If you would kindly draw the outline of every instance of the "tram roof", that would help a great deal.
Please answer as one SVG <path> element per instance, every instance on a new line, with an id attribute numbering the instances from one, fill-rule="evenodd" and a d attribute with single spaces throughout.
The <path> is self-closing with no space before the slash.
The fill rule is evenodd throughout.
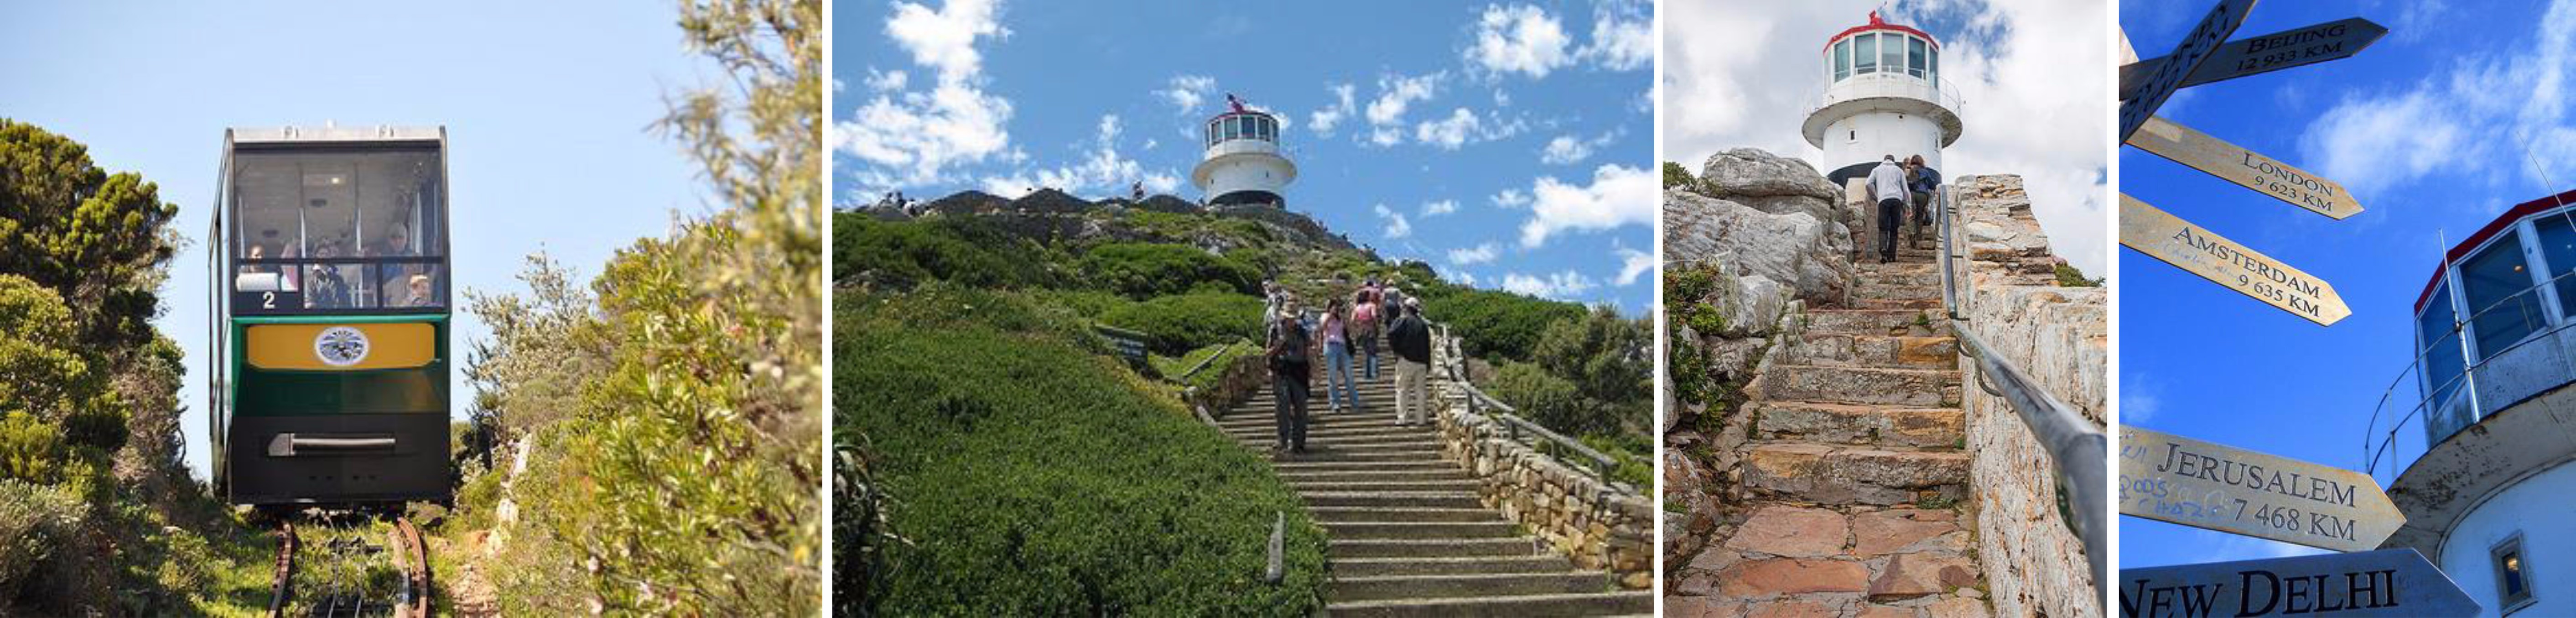
<path id="1" fill-rule="evenodd" d="M 238 144 L 343 143 L 442 141 L 446 134 L 443 126 L 416 126 L 376 125 L 359 127 L 326 126 L 320 127 L 236 127 L 227 129 L 227 133 L 233 143 Z"/>

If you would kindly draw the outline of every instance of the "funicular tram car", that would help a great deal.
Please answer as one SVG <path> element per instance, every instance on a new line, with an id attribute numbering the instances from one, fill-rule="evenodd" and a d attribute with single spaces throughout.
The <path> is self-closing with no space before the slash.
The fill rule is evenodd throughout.
<path id="1" fill-rule="evenodd" d="M 445 132 L 442 127 L 228 129 L 214 231 L 223 244 L 210 250 L 215 286 L 213 319 L 218 358 L 212 408 L 216 489 L 232 503 L 282 510 L 311 506 L 359 508 L 451 499 L 449 443 L 451 293 Z"/>

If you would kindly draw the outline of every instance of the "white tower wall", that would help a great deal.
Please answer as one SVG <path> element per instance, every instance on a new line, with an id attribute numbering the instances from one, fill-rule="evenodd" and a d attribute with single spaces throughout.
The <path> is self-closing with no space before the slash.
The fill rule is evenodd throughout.
<path id="1" fill-rule="evenodd" d="M 1920 115 L 1883 112 L 1857 115 L 1833 122 L 1827 126 L 1825 142 L 1822 147 L 1824 162 L 1838 168 L 1851 163 L 1879 161 L 1882 156 L 1893 154 L 1900 162 L 1918 153 L 1925 159 L 1926 165 L 1936 170 L 1943 170 L 1939 125 L 1931 119 Z"/>
<path id="2" fill-rule="evenodd" d="M 2521 535 L 2525 574 L 2533 592 L 2533 604 L 2516 610 L 2516 616 L 2576 616 L 2576 531 L 2565 524 L 2575 510 L 2567 496 L 2576 495 L 2576 466 L 2563 462 L 2501 489 L 2465 514 L 2444 540 L 2437 566 L 2482 607 L 2479 616 L 2501 616 L 2500 595 L 2491 549 L 2517 534 Z"/>

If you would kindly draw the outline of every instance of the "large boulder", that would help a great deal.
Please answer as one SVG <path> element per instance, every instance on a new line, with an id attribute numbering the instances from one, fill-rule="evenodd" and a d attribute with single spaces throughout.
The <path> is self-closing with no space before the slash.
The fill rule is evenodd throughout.
<path id="1" fill-rule="evenodd" d="M 1699 193 L 1711 197 L 1730 200 L 1768 213 L 1807 212 L 1821 220 L 1834 221 L 1842 218 L 1835 210 L 1835 202 L 1842 192 L 1804 160 L 1776 155 L 1755 148 L 1738 148 L 1713 155 L 1705 162 L 1701 171 Z"/>
<path id="2" fill-rule="evenodd" d="M 1747 307 L 1775 307 L 1792 298 L 1812 304 L 1839 305 L 1845 300 L 1853 280 L 1849 229 L 1806 212 L 1770 213 L 1735 202 L 1676 189 L 1665 192 L 1662 214 L 1667 273 L 1716 261 L 1734 277 L 1721 277 L 1721 283 L 1738 289 L 1718 292 Z M 1776 314 L 1776 308 L 1745 315 L 1756 328 L 1770 325 L 1759 314 Z"/>

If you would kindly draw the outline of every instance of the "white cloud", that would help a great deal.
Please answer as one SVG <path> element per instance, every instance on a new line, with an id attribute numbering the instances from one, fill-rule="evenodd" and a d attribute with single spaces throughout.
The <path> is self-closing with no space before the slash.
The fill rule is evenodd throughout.
<path id="1" fill-rule="evenodd" d="M 908 83 L 908 76 L 906 72 L 899 70 L 880 71 L 873 67 L 869 67 L 865 84 L 871 91 L 882 92 L 899 92 L 904 90 Z"/>
<path id="2" fill-rule="evenodd" d="M 1625 225 L 1653 225 L 1661 199 L 1656 176 L 1648 170 L 1615 165 L 1604 165 L 1597 168 L 1590 185 L 1567 184 L 1552 177 L 1538 178 L 1530 192 L 1532 216 L 1522 226 L 1521 244 L 1525 247 L 1540 247 L 1551 236 L 1561 232 L 1609 229 Z"/>
<path id="3" fill-rule="evenodd" d="M 1407 218 L 1401 213 L 1395 211 L 1382 204 L 1374 205 L 1374 211 L 1377 216 L 1387 221 L 1383 236 L 1389 239 L 1398 239 L 1407 237 L 1411 234 L 1412 228 Z"/>
<path id="4" fill-rule="evenodd" d="M 1657 261 L 1652 253 L 1621 247 L 1615 251 L 1623 260 L 1619 275 L 1614 279 L 1615 285 L 1624 287 L 1635 283 L 1644 275 L 1654 271 L 1657 265 Z"/>
<path id="5" fill-rule="evenodd" d="M 1653 25 L 1650 13 L 1651 7 L 1640 3 L 1621 5 L 1614 8 L 1614 3 L 1606 2 L 1596 8 L 1595 22 L 1591 35 L 1591 42 L 1577 52 L 1579 57 L 1594 61 L 1603 68 L 1619 71 L 1637 70 L 1649 66 L 1653 60 L 1654 42 Z"/>
<path id="6" fill-rule="evenodd" d="M 1562 300 L 1576 300 L 1575 296 L 1591 290 L 1597 285 L 1593 280 L 1577 272 L 1567 270 L 1556 273 L 1534 276 L 1512 273 L 1504 275 L 1502 287 L 1506 291 L 1525 295 Z"/>
<path id="7" fill-rule="evenodd" d="M 1172 102 L 1176 108 L 1176 114 L 1186 115 L 1198 110 L 1205 101 L 1208 94 L 1214 91 L 1216 84 L 1212 77 L 1185 74 L 1172 77 L 1169 82 L 1169 88 L 1155 91 L 1156 95 Z"/>
<path id="8" fill-rule="evenodd" d="M 1499 256 L 1500 250 L 1496 243 L 1486 242 L 1470 248 L 1453 249 L 1447 252 L 1448 261 L 1454 266 L 1464 266 L 1490 262 Z"/>
<path id="9" fill-rule="evenodd" d="M 2496 184 L 2518 178 L 2545 185 L 2531 161 L 2554 163 L 2576 159 L 2576 124 L 2570 120 L 2571 71 L 2576 71 L 2576 0 L 2553 1 L 2533 30 L 2535 41 L 2513 41 L 2497 53 L 2461 58 L 2452 69 L 2392 93 L 2347 96 L 2311 122 L 2299 139 L 2299 152 L 2315 172 L 2338 180 L 2367 203 L 2369 195 L 2417 181 L 2435 178 Z M 2508 162 L 2497 167 L 2448 165 L 2463 160 Z"/>
<path id="10" fill-rule="evenodd" d="M 1437 72 L 1429 74 L 1415 76 L 1387 75 L 1381 76 L 1378 81 L 1379 95 L 1366 106 L 1366 117 L 1374 125 L 1383 126 L 1401 124 L 1403 116 L 1412 102 L 1425 101 L 1432 97 L 1446 72 Z"/>
<path id="11" fill-rule="evenodd" d="M 2119 399 L 2119 414 L 2124 424 L 2140 426 L 2150 422 L 2160 409 L 2159 387 L 2142 373 L 2132 373 L 2121 380 Z"/>
<path id="12" fill-rule="evenodd" d="M 984 178 L 983 183 L 987 192 L 1008 197 L 1018 197 L 1033 188 L 1055 188 L 1079 195 L 1125 195 L 1133 183 L 1140 183 L 1151 193 L 1169 193 L 1178 187 L 1179 177 L 1168 170 L 1147 171 L 1137 161 L 1122 156 L 1117 148 L 1123 125 L 1117 115 L 1105 114 L 1097 121 L 1095 139 L 1080 161 L 1052 168 Z"/>
<path id="13" fill-rule="evenodd" d="M 1578 163 L 1590 157 L 1599 148 L 1605 147 L 1617 137 L 1616 132 L 1606 132 L 1589 140 L 1571 135 L 1562 135 L 1551 139 L 1542 151 L 1541 162 L 1552 165 L 1568 165 Z"/>
<path id="14" fill-rule="evenodd" d="M 1390 146 L 1401 143 L 1403 139 L 1403 131 L 1401 127 L 1380 127 L 1370 130 L 1369 143 L 1378 146 Z"/>
<path id="15" fill-rule="evenodd" d="M 1518 119 L 1505 119 L 1493 112 L 1482 118 L 1464 107 L 1454 109 L 1451 115 L 1442 119 L 1422 122 L 1416 126 L 1415 137 L 1417 141 L 1447 150 L 1455 150 L 1464 145 L 1507 138 L 1527 130 L 1527 123 Z"/>
<path id="16" fill-rule="evenodd" d="M 1356 111 L 1355 100 L 1355 88 L 1352 84 L 1342 83 L 1329 85 L 1327 89 L 1336 95 L 1334 103 L 1311 113 L 1309 117 L 1312 129 L 1317 135 L 1330 136 L 1337 125 Z"/>
<path id="17" fill-rule="evenodd" d="M 1421 213 L 1425 217 L 1449 214 L 1455 212 L 1458 207 L 1455 200 L 1445 199 L 1426 203 L 1422 206 Z"/>
<path id="18" fill-rule="evenodd" d="M 935 11 L 917 3 L 897 2 L 884 28 L 887 35 L 910 54 L 915 63 L 936 72 L 936 84 L 927 92 L 909 91 L 909 76 L 899 71 L 880 72 L 871 66 L 868 84 L 875 93 L 849 120 L 833 124 L 833 147 L 866 165 L 848 172 L 864 195 L 902 186 L 925 184 L 948 179 L 950 168 L 1008 156 L 1011 147 L 1004 125 L 1013 113 L 1010 102 L 982 91 L 978 40 L 1008 36 L 996 19 L 996 4 L 988 0 L 951 0 Z"/>
<path id="19" fill-rule="evenodd" d="M 1884 15 L 1890 23 L 1922 25 L 1922 14 L 1938 13 L 1942 51 L 1942 82 L 1963 101 L 1964 137 L 1944 150 L 1943 174 L 1950 179 L 1987 174 L 2021 174 L 2039 220 L 2058 255 L 2086 272 L 2109 272 L 2109 211 L 2105 205 L 2108 153 L 2099 140 L 2071 138 L 2104 134 L 2111 129 L 2101 92 L 2109 88 L 2111 52 L 2100 38 L 2063 36 L 2066 32 L 2095 31 L 2110 18 L 2111 3 L 2052 0 L 1949 0 L 1892 5 Z M 1719 0 L 1665 4 L 1660 13 L 1667 32 L 1725 32 L 1729 36 L 1672 36 L 1662 39 L 1663 156 L 1695 170 L 1711 153 L 1749 146 L 1804 159 L 1827 171 L 1855 161 L 1825 162 L 1797 129 L 1827 84 L 1823 43 L 1835 33 L 1864 22 L 1878 0 L 1816 0 L 1786 3 L 1763 0 Z"/>
<path id="20" fill-rule="evenodd" d="M 1516 208 L 1527 206 L 1530 202 L 1530 196 L 1525 192 L 1516 188 L 1507 188 L 1488 198 L 1495 206 L 1505 208 Z"/>
<path id="21" fill-rule="evenodd" d="M 1573 61 L 1573 55 L 1569 48 L 1571 41 L 1558 19 L 1539 7 L 1527 5 L 1502 6 L 1488 4 L 1474 28 L 1474 42 L 1465 52 L 1465 59 L 1486 74 L 1520 73 L 1533 78 L 1544 78 L 1548 73 Z"/>

